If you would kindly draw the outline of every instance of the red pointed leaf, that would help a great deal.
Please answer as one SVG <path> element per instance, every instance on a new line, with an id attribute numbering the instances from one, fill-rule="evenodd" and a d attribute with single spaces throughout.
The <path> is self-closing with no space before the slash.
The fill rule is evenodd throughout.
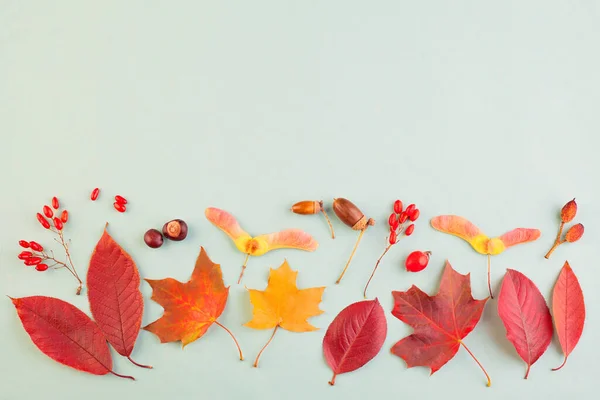
<path id="1" fill-rule="evenodd" d="M 568 262 L 565 262 L 555 285 L 553 293 L 552 309 L 554 316 L 554 321 L 558 335 L 559 341 L 565 356 L 564 361 L 559 367 L 553 370 L 558 370 L 564 366 L 568 357 L 577 344 L 581 336 L 583 330 L 586 312 L 582 290 L 578 280 Z"/>
<path id="2" fill-rule="evenodd" d="M 325 359 L 335 374 L 329 384 L 334 385 L 336 375 L 353 371 L 363 366 L 378 354 L 385 340 L 387 332 L 387 325 L 384 312 L 379 302 L 375 299 L 371 301 L 362 301 L 349 305 L 338 314 L 329 327 L 323 341 L 323 347 Z"/>
<path id="3" fill-rule="evenodd" d="M 521 273 L 511 269 L 507 269 L 498 298 L 498 313 L 507 331 L 507 338 L 514 346 L 518 354 L 527 364 L 525 378 L 527 378 L 532 364 L 536 362 L 547 349 L 551 341 L 553 333 L 552 319 L 549 310 L 543 297 L 539 290 L 531 280 Z"/>
<path id="4" fill-rule="evenodd" d="M 139 288 L 140 284 L 140 277 L 134 262 L 127 252 L 120 247 L 108 233 L 105 229 L 92 254 L 87 275 L 88 294 L 92 315 L 106 338 L 118 353 L 129 358 L 140 330 L 143 308 L 143 299 Z"/>
<path id="5" fill-rule="evenodd" d="M 56 298 L 41 296 L 33 296 L 23 298 L 11 299 L 16 308 L 24 328 L 30 336 L 33 342 L 44 354 L 58 362 L 78 370 L 97 375 L 104 375 L 112 372 L 112 360 L 106 339 L 95 323 L 84 313 L 72 305 Z"/>
<path id="6" fill-rule="evenodd" d="M 455 271 L 447 261 L 443 274 L 438 293 L 434 296 L 429 296 L 414 285 L 406 292 L 392 291 L 395 302 L 392 314 L 414 328 L 414 333 L 396 343 L 391 349 L 392 353 L 404 359 L 408 367 L 423 366 L 430 367 L 432 375 L 454 357 L 462 344 L 478 364 L 488 379 L 488 387 L 491 383 L 489 377 L 479 362 L 467 348 L 462 340 L 471 332 L 479 321 L 488 298 L 481 300 L 476 300 L 472 297 L 469 274 L 463 275 Z"/>

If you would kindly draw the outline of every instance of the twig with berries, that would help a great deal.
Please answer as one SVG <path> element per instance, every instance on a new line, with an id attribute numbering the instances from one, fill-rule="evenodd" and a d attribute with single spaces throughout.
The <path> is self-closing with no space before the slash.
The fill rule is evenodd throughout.
<path id="1" fill-rule="evenodd" d="M 53 239 L 65 249 L 66 261 L 61 261 L 55 258 L 53 251 L 48 252 L 38 243 L 34 241 L 19 240 L 19 244 L 22 248 L 29 249 L 21 252 L 18 257 L 27 266 L 35 266 L 36 270 L 42 272 L 50 268 L 57 269 L 66 268 L 78 282 L 78 286 L 76 292 L 78 296 L 81 292 L 83 283 L 76 270 L 70 254 L 69 248 L 64 236 L 63 229 L 69 218 L 69 212 L 65 209 L 59 215 L 58 212 L 60 205 L 57 197 L 52 197 L 52 208 L 46 205 L 43 208 L 43 216 L 40 212 L 36 214 L 37 219 L 44 228 L 51 231 L 58 236 Z M 56 210 L 56 217 L 53 209 Z"/>
<path id="2" fill-rule="evenodd" d="M 367 296 L 367 289 L 382 259 L 387 253 L 393 245 L 397 244 L 402 237 L 412 235 L 415 227 L 412 222 L 416 221 L 420 215 L 420 211 L 416 208 L 415 204 L 411 204 L 403 211 L 403 204 L 401 200 L 395 200 L 393 207 L 393 212 L 389 217 L 388 222 L 390 230 L 388 238 L 388 244 L 377 261 L 370 277 L 365 286 L 363 294 L 365 299 Z"/>
<path id="3" fill-rule="evenodd" d="M 572 243 L 578 241 L 582 236 L 584 232 L 584 226 L 580 223 L 572 226 L 566 233 L 564 239 L 562 239 L 562 235 L 565 224 L 571 222 L 575 218 L 577 211 L 577 205 L 575 199 L 573 199 L 565 204 L 561 210 L 561 221 L 557 235 L 554 244 L 545 256 L 547 260 L 558 246 L 566 242 Z"/>

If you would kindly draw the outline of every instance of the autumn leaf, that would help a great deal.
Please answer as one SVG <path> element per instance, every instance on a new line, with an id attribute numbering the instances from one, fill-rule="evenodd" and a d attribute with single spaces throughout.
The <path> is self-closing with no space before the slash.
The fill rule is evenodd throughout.
<path id="1" fill-rule="evenodd" d="M 88 295 L 92 316 L 108 341 L 120 355 L 127 357 L 134 364 L 148 369 L 153 367 L 139 364 L 131 359 L 131 355 L 140 330 L 143 310 L 143 300 L 140 288 L 140 277 L 136 266 L 130 255 L 108 234 L 106 227 L 92 254 L 87 275 Z"/>
<path id="2" fill-rule="evenodd" d="M 500 290 L 498 302 L 498 313 L 506 329 L 508 340 L 512 343 L 520 357 L 526 362 L 527 366 L 525 377 L 527 379 L 532 365 L 541 357 L 548 347 L 551 341 L 553 333 L 552 319 L 549 310 L 543 297 L 539 290 L 531 280 L 521 273 L 508 268 Z"/>
<path id="3" fill-rule="evenodd" d="M 394 303 L 392 314 L 414 328 L 414 333 L 398 342 L 392 347 L 391 352 L 405 360 L 409 368 L 417 366 L 425 366 L 430 368 L 432 375 L 454 357 L 461 344 L 483 371 L 487 379 L 487 386 L 491 386 L 491 379 L 483 367 L 464 343 L 463 339 L 473 330 L 479 321 L 488 298 L 481 300 L 475 300 L 471 295 L 470 274 L 463 275 L 455 271 L 447 261 L 443 274 L 438 293 L 433 296 L 429 296 L 414 285 L 406 292 L 393 291 Z"/>
<path id="4" fill-rule="evenodd" d="M 323 349 L 325 358 L 334 373 L 329 385 L 334 385 L 337 375 L 353 371 L 365 365 L 379 353 L 387 335 L 387 323 L 383 309 L 377 299 L 370 301 L 362 301 L 349 305 L 338 314 L 330 325 L 323 340 Z"/>
<path id="5" fill-rule="evenodd" d="M 454 215 L 443 215 L 432 218 L 431 223 L 433 228 L 439 231 L 456 236 L 468 242 L 478 253 L 486 255 L 488 260 L 487 266 L 488 280 L 488 287 L 491 299 L 493 299 L 491 284 L 491 263 L 490 256 L 500 254 L 510 247 L 518 244 L 535 241 L 539 238 L 541 233 L 538 229 L 522 228 L 518 228 L 508 232 L 499 237 L 490 238 L 481 232 L 479 228 L 466 219 L 462 217 Z"/>
<path id="6" fill-rule="evenodd" d="M 572 269 L 566 260 L 565 263 L 559 275 L 553 291 L 552 310 L 560 344 L 564 354 L 564 361 L 559 367 L 552 369 L 555 371 L 561 369 L 566 363 L 568 357 L 577 344 L 581 336 L 584 325 L 586 313 L 584 299 L 581 287 L 577 278 Z"/>
<path id="7" fill-rule="evenodd" d="M 271 269 L 267 287 L 264 291 L 249 289 L 250 299 L 253 306 L 253 319 L 244 325 L 253 329 L 274 329 L 271 337 L 256 357 L 254 367 L 258 367 L 258 362 L 262 353 L 272 340 L 279 327 L 294 332 L 302 332 L 313 331 L 318 329 L 306 321 L 310 317 L 319 315 L 324 312 L 318 308 L 325 287 L 320 287 L 304 289 L 298 289 L 296 285 L 297 271 L 293 271 L 285 260 L 278 269 Z"/>
<path id="8" fill-rule="evenodd" d="M 240 360 L 243 360 L 242 352 L 237 341 L 230 330 L 216 320 L 222 313 L 227 303 L 229 288 L 224 286 L 220 265 L 212 262 L 202 246 L 191 279 L 185 284 L 171 278 L 159 280 L 145 279 L 153 289 L 152 299 L 164 308 L 163 316 L 147 326 L 144 329 L 157 335 L 162 343 L 181 341 L 184 347 L 204 335 L 208 329 L 213 323 L 225 330 L 233 339 L 239 351 Z"/>
<path id="9" fill-rule="evenodd" d="M 23 326 L 38 349 L 55 361 L 75 369 L 97 375 L 104 375 L 110 373 L 116 376 L 133 380 L 133 377 L 117 374 L 112 369 L 112 359 L 106 339 L 96 324 L 84 313 L 72 305 L 56 298 L 41 296 L 32 296 L 21 298 L 11 298 Z"/>
<path id="10" fill-rule="evenodd" d="M 270 251 L 280 249 L 296 249 L 308 251 L 314 251 L 318 246 L 317 241 L 309 234 L 297 229 L 289 229 L 274 233 L 253 237 L 243 230 L 236 219 L 232 215 L 225 211 L 217 208 L 206 208 L 205 215 L 208 220 L 227 234 L 239 251 L 247 255 L 243 264 L 241 273 L 238 280 L 238 284 L 240 283 L 248 261 L 249 256 L 260 256 Z"/>

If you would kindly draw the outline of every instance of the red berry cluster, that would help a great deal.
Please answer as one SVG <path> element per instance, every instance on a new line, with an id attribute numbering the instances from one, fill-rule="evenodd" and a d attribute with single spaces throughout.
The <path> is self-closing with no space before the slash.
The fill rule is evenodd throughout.
<path id="1" fill-rule="evenodd" d="M 414 231 L 414 226 L 413 222 L 417 220 L 420 214 L 419 209 L 413 204 L 411 204 L 403 211 L 403 204 L 401 200 L 395 200 L 393 207 L 394 212 L 389 217 L 388 222 L 390 229 L 389 241 L 390 245 L 396 244 L 401 233 L 404 232 L 404 236 L 410 236 Z M 410 224 L 404 229 L 406 223 Z"/>
<path id="2" fill-rule="evenodd" d="M 77 289 L 77 294 L 81 294 L 82 282 L 76 271 L 70 256 L 69 249 L 64 237 L 63 230 L 69 219 L 69 213 L 67 209 L 60 210 L 60 203 L 57 197 L 53 197 L 51 201 L 51 207 L 45 204 L 42 209 L 42 213 L 37 212 L 36 217 L 38 221 L 44 228 L 53 232 L 59 237 L 54 239 L 63 246 L 68 263 L 56 259 L 53 252 L 47 253 L 40 244 L 34 241 L 19 240 L 19 244 L 22 248 L 27 249 L 18 254 L 18 258 L 23 261 L 26 266 L 35 266 L 37 271 L 47 271 L 50 267 L 65 268 L 77 279 L 79 285 Z"/>

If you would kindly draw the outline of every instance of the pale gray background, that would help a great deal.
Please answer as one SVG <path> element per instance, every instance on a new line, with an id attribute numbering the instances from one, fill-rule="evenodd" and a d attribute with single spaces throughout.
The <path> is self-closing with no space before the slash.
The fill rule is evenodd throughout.
<path id="1" fill-rule="evenodd" d="M 597 1 L 396 1 L 226 1 L 103 1 L 0 1 L 0 157 L 2 204 L 0 239 L 0 293 L 17 297 L 38 294 L 60 297 L 88 311 L 87 298 L 73 295 L 74 281 L 65 271 L 38 273 L 17 261 L 18 239 L 36 239 L 50 247 L 52 241 L 33 216 L 54 195 L 58 195 L 73 215 L 66 230 L 79 271 L 85 275 L 87 260 L 107 220 L 112 234 L 134 256 L 143 277 L 188 279 L 200 245 L 222 266 L 226 283 L 232 285 L 228 306 L 220 320 L 238 336 L 248 360 L 240 362 L 228 335 L 217 327 L 182 351 L 178 344 L 160 344 L 153 334 L 141 332 L 133 358 L 155 366 L 154 371 L 139 369 L 115 354 L 115 371 L 136 376 L 137 382 L 81 373 L 53 362 L 36 349 L 21 326 L 9 299 L 0 301 L 0 399 L 219 398 L 421 398 L 445 397 L 476 399 L 594 397 L 599 356 L 598 273 L 598 136 L 600 7 Z M 568 258 L 582 283 L 589 312 L 583 337 L 563 371 L 550 372 L 563 359 L 556 339 L 524 381 L 525 367 L 506 338 L 492 300 L 474 332 L 464 340 L 492 375 L 493 388 L 486 388 L 483 374 L 464 350 L 431 378 L 427 368 L 407 369 L 403 360 L 389 354 L 390 347 L 412 329 L 391 315 L 391 290 L 406 290 L 413 283 L 434 294 L 446 257 L 460 273 L 471 272 L 475 298 L 486 297 L 485 259 L 460 240 L 434 231 L 427 222 L 433 216 L 446 213 L 465 215 L 492 236 L 520 226 L 541 228 L 542 238 L 535 243 L 515 248 L 492 260 L 494 289 L 498 291 L 505 268 L 516 268 L 534 280 L 548 300 L 562 263 Z M 243 256 L 202 215 L 206 206 L 217 206 L 233 212 L 247 229 L 256 234 L 297 226 L 315 235 L 321 245 L 317 252 L 279 251 L 251 260 L 244 282 L 250 288 L 265 288 L 269 265 L 276 268 L 286 257 L 299 274 L 299 287 L 327 285 L 322 306 L 326 313 L 311 321 L 322 330 L 309 333 L 279 332 L 256 370 L 250 365 L 271 332 L 242 327 L 252 314 L 245 287 L 235 284 Z M 396 197 L 419 204 L 422 215 L 414 235 L 389 253 L 370 289 L 385 308 L 390 332 L 379 356 L 358 372 L 339 376 L 336 387 L 326 385 L 332 375 L 322 356 L 321 341 L 328 324 L 343 307 L 362 298 L 361 289 L 385 243 L 387 216 Z M 333 286 L 357 235 L 335 219 L 338 238 L 332 242 L 323 218 L 296 216 L 287 209 L 301 199 L 324 199 L 329 203 L 334 196 L 350 198 L 381 223 L 369 230 L 342 285 Z M 554 238 L 559 207 L 575 195 L 581 207 L 577 219 L 588 227 L 582 242 L 561 247 L 549 262 L 543 258 Z M 189 221 L 190 238 L 153 251 L 142 243 L 142 232 L 177 216 Z M 435 252 L 427 271 L 409 275 L 401 268 L 406 255 L 416 248 Z M 150 287 L 142 283 L 145 302 L 144 325 L 161 316 L 161 307 L 150 301 Z M 113 211 L 111 197 L 118 193 L 130 198 L 130 208 L 124 216 Z M 103 189 L 99 201 L 91 203 L 88 195 L 96 185 Z"/>

